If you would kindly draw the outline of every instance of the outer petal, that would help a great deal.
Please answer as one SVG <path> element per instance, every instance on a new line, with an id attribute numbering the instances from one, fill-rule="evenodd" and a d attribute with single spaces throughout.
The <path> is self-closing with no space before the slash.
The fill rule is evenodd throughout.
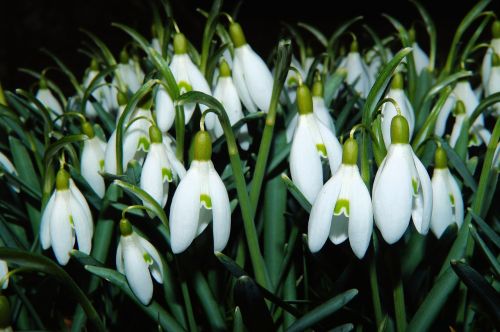
<path id="1" fill-rule="evenodd" d="M 310 203 L 313 203 L 323 184 L 323 178 L 321 161 L 314 143 L 311 138 L 307 126 L 306 120 L 301 115 L 293 140 L 290 155 L 290 166 L 291 178 Z"/>
<path id="2" fill-rule="evenodd" d="M 150 145 L 150 150 L 148 153 L 141 171 L 140 186 L 143 190 L 150 194 L 153 199 L 162 207 L 164 207 L 163 202 L 164 188 L 163 184 L 163 180 L 160 157 L 158 150 L 162 148 L 162 143 L 154 143 Z M 149 205 L 146 202 L 142 202 L 147 205 Z"/>
<path id="3" fill-rule="evenodd" d="M 452 208 L 449 195 L 448 188 L 447 169 L 435 169 L 432 179 L 433 199 L 431 222 L 431 230 L 439 239 L 447 227 L 452 223 L 453 217 Z"/>
<path id="4" fill-rule="evenodd" d="M 419 205 L 417 209 L 413 208 L 412 215 L 413 222 L 417 230 L 421 234 L 427 234 L 429 227 L 432 210 L 432 188 L 431 181 L 428 174 L 426 169 L 416 155 L 411 151 L 412 156 L 414 161 L 417 173 L 419 178 L 421 191 L 418 192 L 420 197 L 414 198 L 423 204 L 421 208 Z"/>
<path id="5" fill-rule="evenodd" d="M 149 267 L 151 273 L 154 278 L 158 283 L 163 284 L 163 264 L 160 256 L 158 252 L 154 246 L 150 242 L 143 238 L 139 236 L 136 237 L 140 243 L 145 251 L 152 257 L 153 263 Z"/>
<path id="6" fill-rule="evenodd" d="M 356 166 L 353 166 L 356 168 L 352 175 L 350 197 L 350 213 L 348 233 L 349 235 L 349 241 L 355 255 L 360 259 L 364 256 L 369 245 L 373 228 L 373 214 L 371 197 L 365 184 L 362 179 Z"/>
<path id="7" fill-rule="evenodd" d="M 407 159 L 412 158 L 408 151 L 409 146 L 401 144 L 393 144 L 390 147 L 383 166 L 377 172 L 375 179 L 372 196 L 373 207 L 375 222 L 386 242 L 390 244 L 394 243 L 401 238 L 408 226 L 410 219 L 412 208 L 412 194 L 411 173 Z"/>
<path id="8" fill-rule="evenodd" d="M 105 188 L 104 180 L 99 173 L 101 169 L 101 164 L 104 159 L 104 151 L 102 147 L 100 139 L 96 136 L 93 138 L 85 141 L 81 157 L 81 174 L 100 198 L 104 198 Z"/>
<path id="9" fill-rule="evenodd" d="M 428 56 L 427 55 L 419 46 L 415 41 L 412 46 L 413 51 L 413 55 L 415 63 L 416 70 L 419 75 L 423 69 L 429 66 L 430 61 Z"/>
<path id="10" fill-rule="evenodd" d="M 87 219 L 87 215 L 80 204 L 72 194 L 70 197 L 70 208 L 73 225 L 76 235 L 78 243 L 78 249 L 84 253 L 90 254 L 92 243 L 93 229 L 88 225 L 93 223 Z"/>
<path id="11" fill-rule="evenodd" d="M 465 119 L 465 115 L 461 114 L 456 117 L 455 121 L 450 138 L 450 145 L 451 147 L 455 147 L 457 141 L 462 131 L 463 123 Z"/>
<path id="12" fill-rule="evenodd" d="M 48 249 L 51 245 L 50 230 L 50 224 L 52 219 L 52 215 L 54 210 L 54 206 L 56 195 L 56 191 L 54 191 L 51 196 L 43 212 L 41 221 L 40 230 L 40 242 L 44 250 Z"/>
<path id="13" fill-rule="evenodd" d="M 342 156 L 342 148 L 338 140 L 334 134 L 321 122 L 317 120 L 318 127 L 326 149 L 327 151 L 328 158 L 331 171 L 331 175 L 335 173 L 341 164 Z"/>
<path id="14" fill-rule="evenodd" d="M 247 44 L 235 50 L 235 52 L 243 51 L 240 59 L 243 66 L 243 74 L 248 91 L 253 101 L 257 106 L 258 108 L 267 113 L 270 104 L 273 84 L 273 78 L 271 73 L 267 66 L 260 56 L 258 56 L 248 44 Z"/>
<path id="15" fill-rule="evenodd" d="M 464 205 L 462 196 L 461 191 L 456 180 L 451 174 L 448 169 L 449 188 L 451 191 L 451 195 L 453 195 L 455 204 L 455 221 L 460 229 L 461 225 L 462 226 L 464 218 Z"/>
<path id="16" fill-rule="evenodd" d="M 388 94 L 387 97 L 393 98 L 398 104 L 400 108 L 402 114 L 408 122 L 410 131 L 410 140 L 413 133 L 415 120 L 413 110 L 404 92 L 404 90 L 400 89 L 391 89 Z M 391 143 L 390 128 L 393 117 L 397 115 L 397 111 L 392 103 L 385 103 L 382 110 L 382 130 L 384 141 L 387 149 Z"/>
<path id="17" fill-rule="evenodd" d="M 145 261 L 143 256 L 144 252 L 138 242 L 130 235 L 128 236 L 122 236 L 121 239 L 123 255 L 124 269 L 127 280 L 135 296 L 140 300 L 142 304 L 147 305 L 150 301 L 153 294 L 153 286 L 148 265 Z"/>
<path id="18" fill-rule="evenodd" d="M 117 167 L 116 146 L 116 130 L 115 130 L 110 137 L 107 143 L 105 151 L 105 160 L 104 164 L 106 172 L 112 174 L 117 174 Z"/>
<path id="19" fill-rule="evenodd" d="M 452 94 L 450 94 L 442 108 L 440 112 L 436 121 L 434 132 L 436 135 L 441 137 L 444 135 L 446 127 L 446 123 L 449 115 L 456 102 L 456 97 Z"/>
<path id="20" fill-rule="evenodd" d="M 51 114 L 51 119 L 55 118 L 55 116 L 63 114 L 63 110 L 58 100 L 57 100 L 49 89 L 39 89 L 36 95 L 36 98 L 45 106 L 54 112 L 56 114 Z"/>
<path id="21" fill-rule="evenodd" d="M 335 126 L 332 118 L 326 106 L 323 98 L 319 97 L 313 97 L 313 107 L 314 113 L 321 122 L 335 135 Z"/>
<path id="22" fill-rule="evenodd" d="M 116 265 L 117 271 L 123 274 L 125 274 L 123 259 L 123 254 L 121 240 L 120 240 L 117 247 L 116 258 L 115 263 L 116 261 Z"/>
<path id="23" fill-rule="evenodd" d="M 156 94 L 155 103 L 156 107 L 155 109 L 156 121 L 159 129 L 163 132 L 169 131 L 175 121 L 175 116 L 174 105 L 171 98 L 164 88 L 161 85 Z"/>
<path id="24" fill-rule="evenodd" d="M 210 165 L 208 177 L 210 195 L 212 202 L 213 229 L 214 247 L 214 251 L 222 251 L 225 247 L 228 241 L 230 235 L 231 221 L 231 213 L 229 200 L 226 188 L 220 177 L 215 170 L 212 165 Z"/>
<path id="25" fill-rule="evenodd" d="M 171 241 L 171 245 L 173 253 L 179 253 L 184 251 L 191 244 L 195 237 L 197 232 L 200 209 L 200 182 L 202 181 L 197 166 L 198 161 L 193 161 L 191 166 L 186 175 L 181 181 L 173 197 L 170 209 L 170 219 Z"/>
<path id="26" fill-rule="evenodd" d="M 248 90 L 245 80 L 243 72 L 244 68 L 242 63 L 239 57 L 241 57 L 241 52 L 238 52 L 238 48 L 235 52 L 234 63 L 232 75 L 233 80 L 238 92 L 238 94 L 243 104 L 244 104 L 248 111 L 252 113 L 257 112 L 257 106 L 252 99 Z"/>
<path id="27" fill-rule="evenodd" d="M 308 245 L 311 252 L 317 252 L 322 248 L 329 236 L 332 224 L 332 220 L 335 204 L 341 188 L 343 175 L 343 168 L 341 167 L 338 172 L 333 175 L 325 184 L 319 193 L 312 207 L 308 225 Z"/>
<path id="28" fill-rule="evenodd" d="M 298 124 L 299 114 L 297 113 L 295 114 L 294 114 L 288 125 L 286 129 L 286 139 L 287 143 L 291 142 L 294 136 L 294 134 Z"/>
<path id="29" fill-rule="evenodd" d="M 49 228 L 50 228 L 50 235 L 52 242 L 52 247 L 57 260 L 62 265 L 66 265 L 70 259 L 69 252 L 74 247 L 75 239 L 71 224 L 69 207 L 70 195 L 70 190 L 56 191 L 56 198 L 54 204 L 53 211 Z"/>
<path id="30" fill-rule="evenodd" d="M 363 98 L 367 97 L 370 87 L 370 83 L 367 71 L 359 53 L 357 52 L 350 52 L 347 57 L 346 66 L 348 72 L 346 80 L 348 84 L 353 85 L 354 90 L 358 92 Z"/>
<path id="31" fill-rule="evenodd" d="M 88 225 L 88 226 L 92 231 L 93 233 L 93 221 L 89 206 L 86 200 L 80 191 L 76 186 L 73 180 L 71 178 L 70 180 L 70 185 L 69 187 L 71 194 L 76 200 L 80 205 L 85 216 L 85 220 L 87 221 Z"/>
<path id="32" fill-rule="evenodd" d="M 8 273 L 8 266 L 6 261 L 2 260 L 0 260 L 0 280 L 2 280 Z M 7 288 L 9 283 L 9 279 L 7 278 L 1 286 L 2 289 L 6 289 Z"/>

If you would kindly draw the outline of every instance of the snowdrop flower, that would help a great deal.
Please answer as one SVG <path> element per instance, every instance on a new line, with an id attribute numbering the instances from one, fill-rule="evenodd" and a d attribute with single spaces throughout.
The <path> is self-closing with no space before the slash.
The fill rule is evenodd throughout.
<path id="1" fill-rule="evenodd" d="M 378 75 L 378 74 L 384 63 L 383 58 L 381 54 L 385 54 L 386 59 L 392 59 L 393 55 L 390 49 L 384 47 L 381 51 L 376 44 L 372 49 L 367 52 L 366 57 L 366 61 L 368 65 L 368 71 L 370 75 L 372 82 L 374 82 Z"/>
<path id="2" fill-rule="evenodd" d="M 69 255 L 75 243 L 75 235 L 78 242 L 78 249 L 86 254 L 90 254 L 94 225 L 89 207 L 84 197 L 72 180 L 68 172 L 61 168 L 56 175 L 56 187 L 45 208 L 42 215 L 40 233 L 40 241 L 43 249 L 47 249 L 52 246 L 54 253 L 59 264 L 64 265 L 68 263 L 70 257 Z"/>
<path id="3" fill-rule="evenodd" d="M 4 260 L 0 260 L 0 282 L 2 282 L 1 286 L 0 284 L 1 289 L 5 289 L 7 288 L 9 283 L 8 272 L 9 272 L 7 262 Z"/>
<path id="4" fill-rule="evenodd" d="M 10 174 L 17 176 L 17 171 L 12 163 L 8 158 L 6 155 L 1 152 L 0 153 L 0 174 L 1 176 L 1 171 L 4 170 Z M 20 188 L 16 185 L 12 185 L 11 187 L 14 191 L 18 193 L 20 192 Z"/>
<path id="5" fill-rule="evenodd" d="M 226 61 L 222 59 L 219 70 L 220 74 L 213 95 L 224 107 L 225 111 L 226 111 L 231 125 L 233 125 L 244 117 L 240 100 L 235 86 L 232 79 L 230 67 Z M 212 113 L 206 114 L 206 122 L 207 128 L 211 130 L 216 138 L 217 138 L 223 135 L 223 129 L 216 115 Z M 245 124 L 239 128 L 236 134 L 240 145 L 243 150 L 248 150 L 251 143 L 252 139 L 248 132 L 248 126 Z"/>
<path id="6" fill-rule="evenodd" d="M 163 141 L 162 134 L 158 127 L 154 126 L 149 127 L 150 142 L 151 142 L 148 153 L 141 171 L 140 186 L 143 190 L 150 194 L 155 201 L 163 208 L 167 202 L 169 183 L 173 181 L 174 177 L 182 177 L 185 175 L 185 171 L 181 163 L 182 171 L 181 175 L 176 173 L 176 169 L 172 167 L 167 151 L 166 146 L 161 142 Z M 148 203 L 143 201 L 143 202 L 148 207 Z"/>
<path id="7" fill-rule="evenodd" d="M 323 97 L 324 93 L 323 85 L 321 80 L 317 79 L 314 83 L 312 89 L 312 93 L 313 113 L 317 119 L 331 131 L 335 136 L 336 132 L 334 122 L 326 105 Z M 291 142 L 299 119 L 299 114 L 295 114 L 290 121 L 289 125 L 287 126 L 286 135 L 287 142 Z"/>
<path id="8" fill-rule="evenodd" d="M 317 252 L 322 248 L 328 237 L 335 244 L 340 244 L 348 238 L 352 249 L 356 256 L 361 259 L 365 254 L 369 244 L 373 226 L 372 202 L 367 188 L 361 177 L 357 164 L 358 148 L 356 140 L 351 137 L 345 143 L 343 148 L 342 163 L 337 172 L 325 184 L 319 193 L 312 207 L 308 227 L 308 244 L 312 253 Z"/>
<path id="9" fill-rule="evenodd" d="M 428 68 L 430 64 L 430 60 L 428 56 L 420 47 L 416 40 L 416 33 L 414 28 L 409 29 L 409 37 L 410 41 L 412 44 L 412 52 L 415 65 L 415 69 L 418 75 L 420 75 L 422 71 L 426 68 Z"/>
<path id="10" fill-rule="evenodd" d="M 209 85 L 201 72 L 192 61 L 187 53 L 188 42 L 182 33 L 176 33 L 174 37 L 174 54 L 170 65 L 170 69 L 177 83 L 181 94 L 193 90 L 202 92 L 206 94 L 211 94 Z M 156 97 L 156 121 L 160 130 L 164 132 L 170 130 L 175 118 L 175 113 L 173 101 L 167 91 L 160 84 Z M 193 115 L 196 105 L 195 103 L 184 104 L 185 124 L 187 124 Z M 207 110 L 206 106 L 202 105 L 200 107 L 202 111 Z"/>
<path id="11" fill-rule="evenodd" d="M 487 86 L 485 86 L 485 91 L 487 97 L 495 93 L 500 92 L 500 53 L 496 54 L 492 57 L 492 66 Z M 500 116 L 500 103 L 493 104 L 497 116 Z"/>
<path id="12" fill-rule="evenodd" d="M 104 84 L 107 82 L 103 79 L 98 83 L 102 86 L 97 87 L 92 93 L 92 96 L 100 103 L 104 110 L 109 112 L 113 109 L 117 109 L 116 101 L 116 97 L 114 92 L 114 88 Z M 92 58 L 90 67 L 85 76 L 83 82 L 83 86 L 85 89 L 88 88 L 94 79 L 99 73 L 99 66 L 97 60 L 93 59 Z M 85 115 L 90 118 L 94 118 L 97 116 L 97 112 L 94 107 L 91 101 L 88 100 L 85 107 Z"/>
<path id="13" fill-rule="evenodd" d="M 460 189 L 456 180 L 451 174 L 447 165 L 447 157 L 444 149 L 438 147 L 435 154 L 435 167 L 432 179 L 432 186 L 433 198 L 430 228 L 437 238 L 440 238 L 448 226 L 453 223 L 456 223 L 458 227 L 461 227 L 464 217 L 464 208 L 462 196 Z"/>
<path id="14" fill-rule="evenodd" d="M 95 134 L 91 124 L 88 122 L 84 122 L 82 126 L 82 132 L 89 137 L 84 142 L 81 157 L 81 163 L 80 167 L 82 176 L 88 183 L 100 198 L 104 198 L 105 188 L 104 180 L 99 172 L 104 170 L 104 158 L 106 146 L 106 143 L 97 136 Z"/>
<path id="15" fill-rule="evenodd" d="M 453 114 L 455 117 L 455 121 L 450 137 L 449 141 L 451 147 L 455 147 L 455 146 L 462 131 L 462 128 L 466 119 L 468 118 L 463 102 L 460 100 L 458 100 L 455 105 L 455 110 L 454 108 Z"/>
<path id="16" fill-rule="evenodd" d="M 329 166 L 332 174 L 337 170 L 341 162 L 342 149 L 335 135 L 320 121 L 316 117 L 313 112 L 312 98 L 309 89 L 306 85 L 300 85 L 297 90 L 297 104 L 299 114 L 297 126 L 293 137 L 290 155 L 290 166 L 291 178 L 310 203 L 313 203 L 318 193 L 321 189 L 323 185 L 323 161 L 328 161 Z"/>
<path id="17" fill-rule="evenodd" d="M 256 53 L 246 41 L 243 31 L 239 23 L 232 22 L 229 28 L 229 32 L 234 45 L 233 80 L 237 89 L 240 99 L 249 112 L 255 112 L 259 109 L 267 113 L 271 99 L 273 84 L 273 78 L 271 73 L 267 66 L 260 56 Z"/>
<path id="18" fill-rule="evenodd" d="M 39 84 L 39 89 L 35 96 L 45 107 L 49 109 L 51 118 L 53 120 L 58 116 L 63 115 L 63 110 L 61 105 L 57 99 L 52 93 L 48 87 L 46 79 L 42 77 Z M 56 124 L 60 125 L 62 120 L 58 119 Z"/>
<path id="19" fill-rule="evenodd" d="M 153 293 L 153 284 L 151 274 L 158 283 L 163 284 L 163 266 L 160 255 L 151 243 L 133 231 L 131 224 L 127 219 L 123 218 L 120 222 L 120 231 L 121 235 L 117 249 L 116 256 L 116 265 L 117 269 L 120 273 L 124 274 L 130 287 L 134 294 L 140 301 L 144 305 L 148 305 L 151 300 Z"/>
<path id="20" fill-rule="evenodd" d="M 361 95 L 361 97 L 365 98 L 367 97 L 373 83 L 372 81 L 367 67 L 358 51 L 358 45 L 357 40 L 353 40 L 351 44 L 350 51 L 340 66 L 347 68 L 347 74 L 346 81 L 349 85 L 353 85 L 353 89 Z"/>
<path id="21" fill-rule="evenodd" d="M 396 73 L 393 78 L 389 92 L 386 97 L 394 100 L 398 105 L 401 115 L 405 117 L 409 125 L 409 134 L 411 139 L 414 130 L 415 118 L 413 108 L 403 89 L 403 78 L 401 73 Z M 382 129 L 383 137 L 386 148 L 389 148 L 391 141 L 391 124 L 393 117 L 398 114 L 396 106 L 389 102 L 383 105 L 382 112 Z"/>
<path id="22" fill-rule="evenodd" d="M 123 82 L 128 89 L 134 94 L 141 86 L 142 82 L 144 79 L 144 73 L 138 64 L 134 60 L 130 58 L 125 48 L 120 53 L 120 63 L 118 64 L 116 69 L 117 75 Z M 116 76 L 114 80 L 115 85 L 118 85 Z"/>
<path id="23" fill-rule="evenodd" d="M 483 87 L 487 88 L 491 72 L 492 66 L 493 54 L 500 55 L 500 20 L 496 20 L 492 25 L 492 38 L 490 44 L 490 46 L 487 50 L 483 59 L 481 70 L 482 80 Z"/>
<path id="24" fill-rule="evenodd" d="M 386 242 L 390 244 L 394 243 L 402 237 L 409 224 L 410 216 L 418 232 L 423 235 L 428 232 L 432 208 L 432 190 L 430 178 L 424 166 L 414 153 L 409 143 L 409 127 L 406 119 L 402 115 L 398 115 L 393 118 L 391 126 L 391 143 L 388 152 L 376 174 L 373 187 L 372 198 L 375 222 Z"/>
<path id="25" fill-rule="evenodd" d="M 231 213 L 227 191 L 220 177 L 213 166 L 211 159 L 212 148 L 210 135 L 205 131 L 199 131 L 194 138 L 194 158 L 186 175 L 180 182 L 173 197 L 170 209 L 171 248 L 174 254 L 180 253 L 188 248 L 196 236 L 200 235 L 213 219 L 213 229 L 214 251 L 223 251 L 229 239 L 231 223 Z"/>

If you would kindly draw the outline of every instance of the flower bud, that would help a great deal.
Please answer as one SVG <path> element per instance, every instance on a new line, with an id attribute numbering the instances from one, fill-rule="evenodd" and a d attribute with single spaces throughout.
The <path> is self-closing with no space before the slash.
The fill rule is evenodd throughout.
<path id="1" fill-rule="evenodd" d="M 162 143 L 162 134 L 158 127 L 153 125 L 149 128 L 149 134 L 151 143 Z"/>
<path id="2" fill-rule="evenodd" d="M 231 75 L 231 70 L 227 62 L 223 59 L 222 59 L 219 66 L 220 77 L 230 77 Z"/>
<path id="3" fill-rule="evenodd" d="M 211 159 L 212 150 L 212 146 L 210 134 L 205 131 L 199 131 L 194 138 L 194 160 L 201 161 L 207 161 Z"/>
<path id="4" fill-rule="evenodd" d="M 297 95 L 296 99 L 297 101 L 298 111 L 300 115 L 304 115 L 309 114 L 313 112 L 313 108 L 312 97 L 309 89 L 304 83 L 297 88 L 296 96 Z"/>
<path id="5" fill-rule="evenodd" d="M 394 144 L 408 144 L 409 142 L 409 126 L 407 121 L 404 116 L 400 115 L 396 115 L 392 120 L 391 125 L 391 142 Z"/>

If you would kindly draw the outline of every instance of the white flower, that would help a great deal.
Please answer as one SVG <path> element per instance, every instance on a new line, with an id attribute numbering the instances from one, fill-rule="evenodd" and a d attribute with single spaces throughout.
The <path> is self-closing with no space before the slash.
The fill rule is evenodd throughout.
<path id="1" fill-rule="evenodd" d="M 304 195 L 310 203 L 314 202 L 316 196 L 323 186 L 323 167 L 322 163 L 323 159 L 327 160 L 332 174 L 337 170 L 341 162 L 341 146 L 334 134 L 320 121 L 316 117 L 313 113 L 312 106 L 312 99 L 309 90 L 305 85 L 301 85 L 297 90 L 297 102 L 299 113 L 298 123 L 293 137 L 290 155 L 290 166 L 291 178 L 298 188 Z"/>
<path id="2" fill-rule="evenodd" d="M 231 125 L 235 124 L 244 117 L 240 100 L 235 86 L 231 77 L 231 72 L 229 66 L 225 60 L 222 60 L 220 67 L 220 76 L 215 87 L 213 95 L 224 107 L 229 119 Z M 207 128 L 213 132 L 215 137 L 217 138 L 223 135 L 223 129 L 217 116 L 210 112 L 206 117 L 206 122 Z M 248 150 L 251 143 L 252 139 L 248 132 L 248 126 L 245 124 L 239 128 L 236 133 L 239 143 L 243 150 Z"/>
<path id="3" fill-rule="evenodd" d="M 417 42 L 413 42 L 412 47 L 412 51 L 415 64 L 415 68 L 418 75 L 420 75 L 422 71 L 423 70 L 428 67 L 429 67 L 430 61 L 428 56 L 420 47 Z"/>
<path id="4" fill-rule="evenodd" d="M 344 145 L 342 164 L 334 175 L 324 185 L 313 204 L 308 225 L 308 244 L 311 252 L 317 252 L 322 248 L 328 237 L 335 244 L 340 244 L 348 238 L 353 251 L 360 260 L 365 254 L 369 244 L 373 226 L 372 202 L 367 188 L 360 175 L 359 170 L 356 164 L 358 152 L 357 144 L 354 138 L 349 138 Z"/>
<path id="5" fill-rule="evenodd" d="M 383 52 L 385 53 L 386 59 L 393 59 L 393 54 L 390 49 L 384 47 L 381 51 L 376 44 L 373 48 L 368 51 L 365 57 L 368 65 L 368 71 L 370 75 L 372 82 L 374 82 L 378 75 L 381 68 L 384 63 L 381 54 Z"/>
<path id="6" fill-rule="evenodd" d="M 413 108 L 406 95 L 403 89 L 403 78 L 400 73 L 396 73 L 392 81 L 390 90 L 386 97 L 387 98 L 392 98 L 396 102 L 400 109 L 401 114 L 405 117 L 409 124 L 410 136 L 410 141 L 413 134 L 415 121 L 415 117 Z M 382 112 L 382 131 L 384 142 L 387 149 L 390 146 L 391 142 L 390 130 L 393 117 L 397 115 L 396 107 L 390 102 L 388 102 L 383 105 Z"/>
<path id="7" fill-rule="evenodd" d="M 495 55 L 492 65 L 488 81 L 485 87 L 485 94 L 487 97 L 495 93 L 500 92 L 500 53 Z M 493 105 L 496 115 L 500 117 L 500 102 Z"/>
<path id="8" fill-rule="evenodd" d="M 68 173 L 64 169 L 60 169 L 57 174 L 56 179 L 56 188 L 49 200 L 43 212 L 41 221 L 40 232 L 40 241 L 43 249 L 47 249 L 52 246 L 56 258 L 61 265 L 66 265 L 70 257 L 69 255 L 75 243 L 75 235 L 78 242 L 78 249 L 86 254 L 90 254 L 94 225 L 89 207 L 83 195 L 76 186 Z"/>
<path id="9" fill-rule="evenodd" d="M 402 237 L 409 224 L 410 216 L 418 232 L 423 235 L 428 232 L 432 208 L 432 191 L 430 178 L 424 166 L 416 156 L 409 144 L 409 131 L 407 121 L 403 116 L 397 115 L 392 119 L 392 143 L 389 148 L 388 152 L 376 174 L 373 187 L 372 198 L 375 222 L 386 242 L 390 244 L 394 243 Z"/>
<path id="10" fill-rule="evenodd" d="M 102 107 L 105 111 L 109 112 L 113 109 L 117 109 L 116 93 L 116 89 L 107 85 L 104 79 L 102 77 L 97 85 L 101 85 L 95 89 L 91 94 Z M 97 61 L 94 59 L 92 59 L 90 67 L 85 76 L 83 81 L 83 85 L 84 89 L 87 89 L 95 78 L 99 73 L 99 67 Z M 85 105 L 86 109 L 85 112 L 87 117 L 93 118 L 97 116 L 97 112 L 94 107 L 91 101 L 89 99 Z"/>
<path id="11" fill-rule="evenodd" d="M 40 81 L 39 89 L 35 96 L 50 112 L 51 119 L 54 120 L 58 116 L 62 115 L 63 111 L 62 107 L 60 103 L 57 99 L 52 93 L 50 89 L 48 88 L 46 80 L 43 77 Z M 59 125 L 61 124 L 61 118 L 55 123 Z"/>
<path id="12" fill-rule="evenodd" d="M 350 51 L 345 59 L 341 64 L 340 67 L 345 67 L 347 71 L 346 81 L 349 85 L 353 85 L 353 89 L 361 95 L 361 97 L 365 98 L 367 97 L 373 83 L 369 71 L 360 54 L 358 51 L 358 44 L 356 40 L 354 40 L 351 45 Z"/>
<path id="13" fill-rule="evenodd" d="M 127 281 L 135 296 L 139 299 L 142 304 L 147 305 L 151 300 L 153 293 L 153 284 L 151 274 L 158 283 L 163 284 L 163 266 L 160 255 L 151 243 L 134 232 L 128 220 L 122 219 L 120 222 L 120 229 L 121 235 L 116 254 L 116 266 L 118 271 L 126 276 Z"/>
<path id="14" fill-rule="evenodd" d="M 437 238 L 440 238 L 446 229 L 451 224 L 456 223 L 458 227 L 461 227 L 464 217 L 464 206 L 461 191 L 456 180 L 451 174 L 447 166 L 447 161 L 446 154 L 442 148 L 438 147 L 436 151 L 435 163 L 435 167 L 432 179 L 432 186 L 433 198 L 431 220 L 430 228 Z"/>
<path id="15" fill-rule="evenodd" d="M 4 260 L 0 260 L 0 281 L 3 281 L 2 285 L 0 285 L 1 287 L 1 289 L 6 289 L 8 286 L 9 282 L 9 278 L 6 278 L 9 272 L 7 262 Z"/>
<path id="16" fill-rule="evenodd" d="M 6 155 L 1 152 L 0 153 L 0 171 L 3 169 L 7 172 L 15 176 L 17 176 L 17 171 L 12 163 L 8 158 Z M 20 189 L 18 185 L 12 185 L 11 187 L 15 192 L 19 193 Z M 1 172 L 0 173 L 1 176 Z"/>
<path id="17" fill-rule="evenodd" d="M 492 26 L 492 38 L 490 43 L 490 47 L 487 50 L 483 59 L 481 70 L 483 88 L 487 86 L 491 72 L 492 62 L 492 57 L 493 53 L 500 54 L 500 21 L 496 19 Z"/>
<path id="18" fill-rule="evenodd" d="M 209 95 L 211 94 L 209 85 L 200 71 L 192 61 L 187 53 L 187 41 L 185 37 L 182 33 L 176 33 L 174 37 L 174 54 L 170 65 L 170 69 L 177 83 L 181 94 L 192 90 L 202 92 Z M 162 132 L 168 131 L 171 127 L 175 118 L 175 114 L 174 105 L 171 97 L 162 85 L 157 91 L 156 100 L 156 119 L 158 126 Z M 189 103 L 184 105 L 185 124 L 187 124 L 193 115 L 196 105 L 195 103 Z M 203 105 L 199 105 L 202 111 L 208 108 Z"/>
<path id="19" fill-rule="evenodd" d="M 271 73 L 267 66 L 260 56 L 247 44 L 241 27 L 238 23 L 234 22 L 230 25 L 229 31 L 235 48 L 234 52 L 233 73 L 233 80 L 241 100 L 249 112 L 255 112 L 259 109 L 267 113 L 271 99 L 273 84 L 273 78 Z"/>
<path id="20" fill-rule="evenodd" d="M 162 142 L 162 134 L 157 127 L 151 126 L 149 130 L 151 144 L 141 172 L 140 187 L 150 195 L 163 208 L 167 202 L 169 183 L 173 181 L 174 177 L 184 177 L 185 171 L 181 164 L 182 170 L 182 174 L 177 174 L 176 169 L 171 166 L 171 162 L 168 155 L 166 146 Z M 147 202 L 142 202 L 147 206 L 148 206 Z"/>
<path id="21" fill-rule="evenodd" d="M 170 209 L 171 246 L 173 253 L 180 253 L 187 249 L 197 235 L 201 233 L 213 219 L 213 229 L 214 251 L 223 251 L 229 239 L 231 223 L 231 213 L 227 191 L 211 160 L 211 144 L 210 135 L 204 131 L 199 131 L 194 138 L 194 158 L 189 169 L 175 191 Z"/>
<path id="22" fill-rule="evenodd" d="M 120 52 L 120 63 L 117 65 L 116 70 L 117 75 L 131 92 L 134 93 L 140 88 L 144 79 L 144 73 L 137 62 L 130 58 L 125 48 Z M 113 81 L 114 85 L 118 85 L 116 76 Z"/>
<path id="23" fill-rule="evenodd" d="M 82 176 L 88 183 L 100 198 L 104 198 L 105 188 L 104 180 L 99 172 L 104 170 L 104 156 L 106 147 L 106 143 L 96 136 L 95 135 L 91 123 L 85 122 L 82 126 L 84 135 L 85 133 L 89 138 L 84 141 L 81 157 L 81 162 L 80 167 Z"/>

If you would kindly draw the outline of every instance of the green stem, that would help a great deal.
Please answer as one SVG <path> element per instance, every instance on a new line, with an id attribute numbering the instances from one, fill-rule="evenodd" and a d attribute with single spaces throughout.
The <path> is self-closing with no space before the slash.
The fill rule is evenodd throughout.
<path id="1" fill-rule="evenodd" d="M 185 120 L 184 107 L 181 105 L 177 105 L 175 108 L 176 115 L 175 116 L 175 120 L 176 142 L 176 156 L 179 161 L 183 162 L 184 158 L 184 151 L 185 129 Z"/>
<path id="2" fill-rule="evenodd" d="M 186 315 L 188 320 L 189 331 L 197 332 L 198 328 L 195 320 L 191 301 L 189 293 L 189 289 L 184 275 L 179 265 L 179 262 L 175 261 L 175 264 L 179 275 L 181 288 L 181 291 L 183 298 L 186 311 Z"/>
<path id="3" fill-rule="evenodd" d="M 405 331 L 407 326 L 404 295 L 403 285 L 401 277 L 399 276 L 396 282 L 393 292 L 393 297 L 395 309 L 395 314 L 397 331 L 400 332 Z"/>
<path id="4" fill-rule="evenodd" d="M 371 289 L 372 299 L 372 303 L 374 310 L 375 319 L 377 331 L 380 326 L 381 326 L 383 319 L 382 304 L 381 306 L 380 293 L 378 283 L 378 279 L 376 266 L 376 262 L 375 251 L 374 254 L 370 259 L 369 268 L 369 276 Z"/>

